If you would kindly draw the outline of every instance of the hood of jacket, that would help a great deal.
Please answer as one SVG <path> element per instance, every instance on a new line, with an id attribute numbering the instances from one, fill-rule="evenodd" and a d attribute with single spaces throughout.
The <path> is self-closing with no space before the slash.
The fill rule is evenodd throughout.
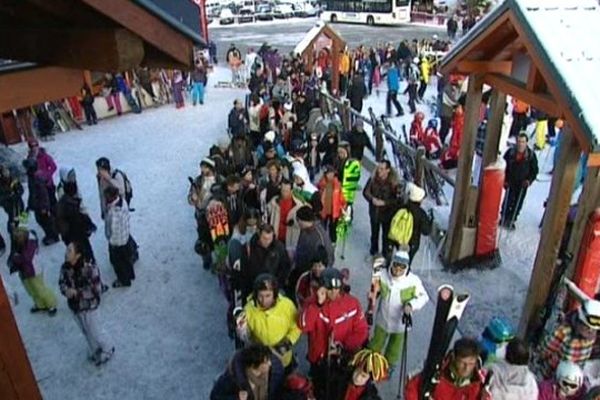
<path id="1" fill-rule="evenodd" d="M 312 194 L 319 190 L 313 185 L 311 181 L 307 170 L 305 166 L 299 162 L 293 164 L 294 170 L 293 174 L 295 178 L 297 175 L 304 183 L 299 189 L 305 192 Z"/>
<path id="2" fill-rule="evenodd" d="M 493 400 L 507 400 L 530 399 L 537 399 L 538 395 L 538 387 L 534 376 L 527 365 L 512 365 L 504 360 L 500 360 L 490 367 L 490 371 L 493 373 L 492 378 L 491 391 Z"/>

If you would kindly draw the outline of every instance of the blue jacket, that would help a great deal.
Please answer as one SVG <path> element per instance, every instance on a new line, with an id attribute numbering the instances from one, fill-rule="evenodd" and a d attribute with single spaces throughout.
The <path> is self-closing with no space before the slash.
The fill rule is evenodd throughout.
<path id="1" fill-rule="evenodd" d="M 210 400 L 238 400 L 238 393 L 243 390 L 248 392 L 248 400 L 255 400 L 241 361 L 241 355 L 239 351 L 234 356 L 227 368 L 218 378 L 214 385 L 210 394 Z M 284 381 L 284 369 L 280 360 L 275 355 L 271 355 L 271 367 L 269 379 L 269 391 L 268 400 L 280 400 Z"/>
<path id="2" fill-rule="evenodd" d="M 392 66 L 387 72 L 387 80 L 388 90 L 398 92 L 400 88 L 399 78 L 399 71 L 397 67 L 396 66 Z"/>

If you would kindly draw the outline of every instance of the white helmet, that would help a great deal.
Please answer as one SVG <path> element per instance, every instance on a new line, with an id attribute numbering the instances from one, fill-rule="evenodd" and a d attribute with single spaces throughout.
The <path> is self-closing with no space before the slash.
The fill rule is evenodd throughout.
<path id="1" fill-rule="evenodd" d="M 596 330 L 600 330 L 600 301 L 591 299 L 590 299 L 583 302 L 578 312 L 580 320 L 587 326 L 592 329 Z"/>
<path id="2" fill-rule="evenodd" d="M 584 375 L 582 369 L 576 364 L 570 361 L 561 361 L 557 368 L 556 373 L 556 380 L 559 386 L 561 391 L 565 394 L 570 396 L 574 394 L 580 389 L 583 384 Z"/>

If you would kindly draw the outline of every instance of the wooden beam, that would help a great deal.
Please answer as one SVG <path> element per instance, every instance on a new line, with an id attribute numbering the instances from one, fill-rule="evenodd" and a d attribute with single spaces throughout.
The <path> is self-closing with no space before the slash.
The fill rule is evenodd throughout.
<path id="1" fill-rule="evenodd" d="M 485 61 L 477 61 L 463 60 L 458 63 L 457 68 L 457 72 L 465 74 L 476 73 L 498 73 L 506 75 L 510 74 L 512 66 L 512 62 L 508 61 L 497 61 L 493 62 Z"/>
<path id="2" fill-rule="evenodd" d="M 82 71 L 57 67 L 43 67 L 3 74 L 0 75 L 0 108 L 0 113 L 9 111 L 15 109 L 26 107 L 46 101 L 60 99 L 78 94 L 84 82 Z"/>
<path id="3" fill-rule="evenodd" d="M 526 87 L 528 91 L 535 92 L 543 92 L 546 87 L 543 76 L 540 74 L 539 70 L 535 64 L 532 60 L 528 74 L 527 83 Z"/>
<path id="4" fill-rule="evenodd" d="M 600 167 L 600 153 L 589 153 L 588 158 L 587 166 L 590 167 Z"/>
<path id="5" fill-rule="evenodd" d="M 471 74 L 469 78 L 465 109 L 465 113 L 464 130 L 460 150 L 456 180 L 456 184 L 454 191 L 444 256 L 446 263 L 452 263 L 458 260 L 462 238 L 462 230 L 465 225 L 465 219 L 466 213 L 465 206 L 471 182 L 472 170 L 476 137 L 479 124 L 479 112 L 481 104 L 482 92 L 483 84 L 482 75 L 476 74 Z"/>
<path id="6" fill-rule="evenodd" d="M 554 171 L 540 239 L 526 300 L 520 322 L 519 331 L 522 337 L 529 337 L 539 325 L 539 318 L 540 312 L 549 294 L 550 288 L 555 271 L 557 257 L 565 225 L 581 151 L 573 132 L 566 123 L 560 148 L 559 159 Z"/>
<path id="7" fill-rule="evenodd" d="M 0 57 L 33 62 L 61 67 L 102 71 L 122 71 L 138 66 L 144 57 L 143 40 L 126 29 L 37 29 L 2 25 L 0 29 Z"/>
<path id="8" fill-rule="evenodd" d="M 159 18 L 151 14 L 137 5 L 133 1 L 113 0 L 81 0 L 81 1 L 137 35 L 149 43 L 163 52 L 169 55 L 176 61 L 190 67 L 193 65 L 193 43 L 184 35 L 176 31 Z"/>
<path id="9" fill-rule="evenodd" d="M 494 88 L 490 99 L 488 119 L 484 146 L 482 158 L 482 167 L 480 176 L 483 176 L 483 169 L 496 161 L 499 151 L 499 144 L 504 116 L 506 103 L 506 94 Z"/>
<path id="10" fill-rule="evenodd" d="M 559 117 L 563 114 L 555 100 L 550 95 L 539 93 L 533 93 L 527 90 L 526 86 L 522 83 L 515 79 L 510 77 L 497 74 L 486 74 L 484 77 L 484 81 L 491 86 L 498 89 L 503 92 L 511 95 L 550 115 Z"/>
<path id="11" fill-rule="evenodd" d="M 1 278 L 0 281 L 0 399 L 23 400 L 35 400 L 42 399 L 35 377 L 29 362 L 5 289 Z"/>

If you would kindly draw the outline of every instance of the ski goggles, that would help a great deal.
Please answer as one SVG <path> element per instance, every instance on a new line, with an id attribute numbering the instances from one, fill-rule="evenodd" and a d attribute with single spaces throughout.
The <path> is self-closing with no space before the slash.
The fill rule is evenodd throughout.
<path id="1" fill-rule="evenodd" d="M 565 380 L 561 380 L 559 383 L 559 386 L 566 391 L 571 392 L 572 392 L 576 391 L 579 387 L 579 385 L 577 383 L 571 382 Z"/>
<path id="2" fill-rule="evenodd" d="M 392 268 L 407 269 L 408 267 L 408 265 L 404 263 L 394 262 L 392 262 L 391 266 Z"/>

